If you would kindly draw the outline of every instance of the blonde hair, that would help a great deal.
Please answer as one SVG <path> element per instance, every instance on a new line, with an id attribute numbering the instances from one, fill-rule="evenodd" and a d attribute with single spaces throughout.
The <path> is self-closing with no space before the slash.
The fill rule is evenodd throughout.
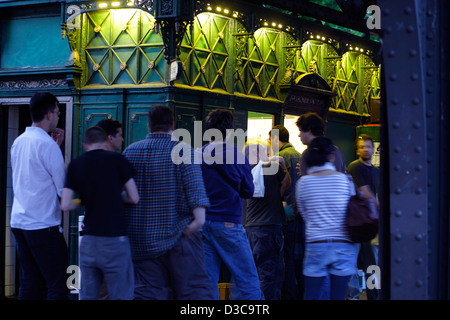
<path id="1" fill-rule="evenodd" d="M 257 156 L 256 162 L 257 164 L 260 160 L 263 161 L 268 161 L 269 159 L 267 153 L 268 149 L 268 145 L 267 142 L 259 138 L 253 138 L 248 140 L 245 144 L 243 153 L 244 153 L 246 157 L 250 160 L 251 151 L 256 150 L 256 158 Z"/>

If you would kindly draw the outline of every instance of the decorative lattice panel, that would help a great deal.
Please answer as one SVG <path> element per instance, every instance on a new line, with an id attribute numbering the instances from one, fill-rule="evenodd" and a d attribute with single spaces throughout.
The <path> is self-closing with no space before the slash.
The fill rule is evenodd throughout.
<path id="1" fill-rule="evenodd" d="M 256 31 L 252 37 L 245 35 L 236 37 L 238 42 L 237 49 L 234 82 L 234 87 L 237 92 L 264 97 L 271 97 L 278 98 L 277 81 L 279 73 L 279 64 L 276 50 L 279 48 L 280 31 L 262 27 Z"/>
<path id="2" fill-rule="evenodd" d="M 104 10 L 89 12 L 83 15 L 84 22 L 82 48 L 85 60 L 83 74 L 83 82 L 84 86 L 95 85 L 109 85 L 142 84 L 156 82 L 164 82 L 164 65 L 163 42 L 161 36 L 155 32 L 155 22 L 152 16 L 140 10 Z"/>
<path id="3" fill-rule="evenodd" d="M 230 91 L 227 85 L 226 79 L 227 75 L 227 63 L 229 59 L 229 51 L 227 42 L 229 41 L 229 32 L 228 28 L 231 19 L 226 17 L 205 13 L 197 15 L 190 29 L 186 34 L 183 40 L 180 57 L 183 67 L 183 74 L 181 82 L 190 86 L 198 86 L 210 89 L 222 89 L 226 91 Z"/>

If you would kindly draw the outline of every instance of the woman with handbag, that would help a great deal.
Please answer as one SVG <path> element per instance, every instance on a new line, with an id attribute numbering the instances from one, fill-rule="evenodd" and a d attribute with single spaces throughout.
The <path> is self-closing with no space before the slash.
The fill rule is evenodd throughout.
<path id="1" fill-rule="evenodd" d="M 333 151 L 333 143 L 329 138 L 322 136 L 314 139 L 308 146 L 309 151 L 305 158 L 309 173 L 299 179 L 296 186 L 296 198 L 299 211 L 306 224 L 306 245 L 303 266 L 303 272 L 305 280 L 305 300 L 315 300 L 322 299 L 341 300 L 345 299 L 348 282 L 350 278 L 356 271 L 357 254 L 354 245 L 351 241 L 346 230 L 345 219 L 349 197 L 354 194 L 354 188 L 345 174 L 338 172 L 332 163 Z"/>

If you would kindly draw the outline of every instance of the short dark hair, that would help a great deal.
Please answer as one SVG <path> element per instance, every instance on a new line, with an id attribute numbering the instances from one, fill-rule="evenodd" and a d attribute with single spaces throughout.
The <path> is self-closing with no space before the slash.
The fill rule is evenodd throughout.
<path id="1" fill-rule="evenodd" d="M 284 143 L 290 142 L 289 141 L 289 132 L 286 127 L 280 124 L 273 127 L 269 134 L 272 138 L 272 133 L 275 134 L 275 131 L 272 131 L 278 129 L 278 136 L 280 141 Z"/>
<path id="2" fill-rule="evenodd" d="M 317 137 L 318 136 L 323 136 L 324 134 L 325 127 L 325 123 L 322 118 L 316 113 L 312 112 L 308 112 L 308 113 L 302 115 L 297 119 L 296 124 L 301 131 L 311 131 L 312 134 Z"/>
<path id="3" fill-rule="evenodd" d="M 53 111 L 58 103 L 56 96 L 49 92 L 38 92 L 33 95 L 30 101 L 29 107 L 30 111 L 32 122 L 38 122 L 42 121 L 47 113 Z"/>
<path id="4" fill-rule="evenodd" d="M 83 143 L 90 145 L 93 144 L 97 143 L 101 143 L 107 141 L 107 137 L 106 133 L 101 127 L 95 126 L 87 129 L 83 137 Z"/>
<path id="5" fill-rule="evenodd" d="M 315 137 L 311 142 L 308 147 L 308 151 L 305 156 L 306 163 L 308 167 L 317 166 L 321 166 L 325 164 L 325 163 L 329 161 L 329 155 L 334 152 L 335 149 L 332 140 L 327 137 L 323 136 Z"/>
<path id="6" fill-rule="evenodd" d="M 212 129 L 218 129 L 221 133 L 223 137 L 223 140 L 225 140 L 226 134 L 227 129 L 233 129 L 234 125 L 233 124 L 234 117 L 232 113 L 228 110 L 224 110 L 219 109 L 212 111 L 207 115 L 206 120 L 205 130 Z"/>
<path id="7" fill-rule="evenodd" d="M 359 141 L 367 141 L 367 140 L 371 141 L 373 147 L 374 145 L 374 141 L 372 137 L 366 134 L 362 134 L 358 136 L 355 140 L 355 149 L 357 149 L 358 140 Z"/>
<path id="8" fill-rule="evenodd" d="M 111 135 L 114 136 L 118 133 L 118 129 L 122 127 L 121 123 L 117 120 L 109 119 L 102 119 L 95 125 L 101 128 L 105 131 L 107 135 Z"/>
<path id="9" fill-rule="evenodd" d="M 173 127 L 174 120 L 173 117 L 173 111 L 167 106 L 159 104 L 154 104 L 156 105 L 151 106 L 148 113 L 148 121 L 150 132 L 158 132 L 160 131 L 165 132 L 169 132 Z"/>

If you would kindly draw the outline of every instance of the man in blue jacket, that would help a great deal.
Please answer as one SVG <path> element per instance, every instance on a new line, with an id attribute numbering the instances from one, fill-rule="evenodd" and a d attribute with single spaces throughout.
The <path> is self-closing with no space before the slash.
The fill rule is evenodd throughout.
<path id="1" fill-rule="evenodd" d="M 221 263 L 225 264 L 232 277 L 233 286 L 231 292 L 231 299 L 241 299 L 256 300 L 263 299 L 257 270 L 252 256 L 252 252 L 241 221 L 243 210 L 241 198 L 247 199 L 252 197 L 254 190 L 253 179 L 249 163 L 246 157 L 233 146 L 226 143 L 227 137 L 233 127 L 233 115 L 228 110 L 214 110 L 207 116 L 205 129 L 215 133 L 211 138 L 211 142 L 202 148 L 202 173 L 205 186 L 210 203 L 210 207 L 206 211 L 206 220 L 203 229 L 206 269 L 212 285 L 216 288 L 219 278 Z M 214 298 L 220 298 L 217 289 Z"/>

